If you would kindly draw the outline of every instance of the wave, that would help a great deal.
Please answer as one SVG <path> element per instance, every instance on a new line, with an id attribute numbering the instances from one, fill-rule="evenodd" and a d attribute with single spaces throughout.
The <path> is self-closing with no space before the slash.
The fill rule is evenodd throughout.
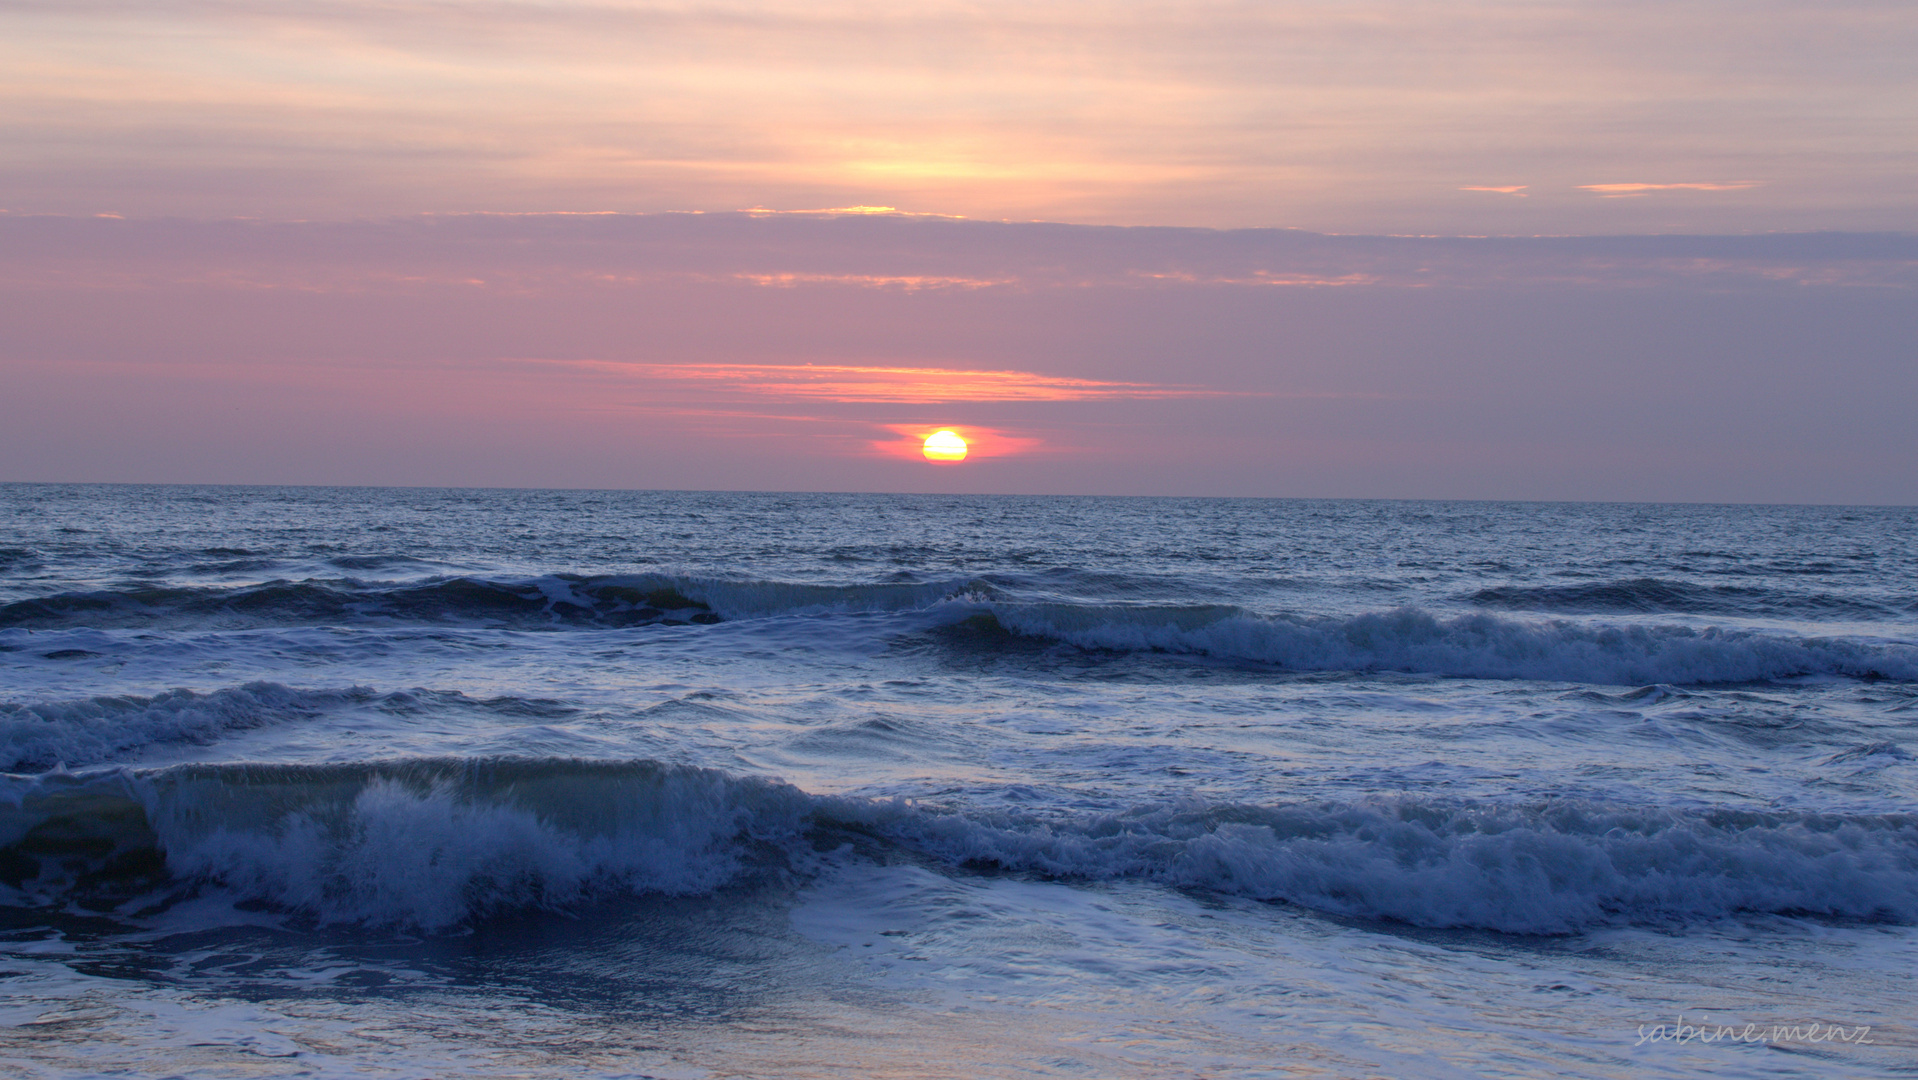
<path id="1" fill-rule="evenodd" d="M 94 909 L 219 886 L 246 900 L 328 923 L 405 924 L 438 929 L 520 906 L 561 908 L 613 892 L 706 894 L 754 875 L 808 873 L 822 851 L 892 849 L 881 858 L 911 857 L 1072 879 L 1133 878 L 1293 904 L 1345 916 L 1533 934 L 1764 913 L 1918 922 L 1918 817 L 1629 808 L 1571 801 L 1496 804 L 1409 798 L 1270 806 L 1162 802 L 1111 815 L 1014 817 L 882 800 L 811 796 L 785 783 L 649 761 L 432 759 L 333 765 L 196 765 L 157 770 L 5 777 L 0 783 L 0 879 L 14 905 L 63 903 L 85 895 Z"/>
<path id="2" fill-rule="evenodd" d="M 517 720 L 546 722 L 575 716 L 580 707 L 560 700 L 507 695 L 491 698 L 471 697 L 458 691 L 415 689 L 380 693 L 364 686 L 339 689 L 295 689 L 275 682 L 258 681 L 205 693 L 179 687 L 153 696 L 105 695 L 75 700 L 0 703 L 0 773 L 88 766 L 108 762 L 127 753 L 173 742 L 207 746 L 233 734 L 275 724 L 309 721 L 340 710 L 362 708 L 394 716 L 412 716 L 427 712 L 480 713 Z"/>
<path id="3" fill-rule="evenodd" d="M 1734 683 L 1821 675 L 1908 680 L 1918 678 L 1918 647 L 1906 642 L 1834 637 L 1806 637 L 1749 629 L 1638 624 L 1619 626 L 1564 619 L 1528 620 L 1477 612 L 1445 617 L 1412 607 L 1346 616 L 1266 614 L 1228 603 L 1170 604 L 1137 600 L 1053 599 L 1063 591 L 1115 595 L 1148 593 L 1163 583 L 1065 572 L 829 585 L 657 574 L 594 576 L 561 574 L 518 580 L 459 578 L 399 584 L 343 580 L 270 583 L 235 587 L 140 587 L 42 597 L 0 605 L 0 628 L 266 626 L 297 624 L 435 624 L 478 627 L 603 629 L 657 624 L 680 625 L 812 614 L 921 613 L 919 628 L 980 640 L 1011 635 L 1094 649 L 1185 653 L 1304 671 L 1402 671 L 1460 677 L 1553 680 L 1616 685 Z"/>
<path id="4" fill-rule="evenodd" d="M 1681 580 L 1639 578 L 1626 580 L 1547 586 L 1500 586 L 1477 590 L 1468 599 L 1477 606 L 1513 610 L 1558 611 L 1570 613 L 1641 613 L 1718 614 L 1796 618 L 1879 620 L 1902 618 L 1906 612 L 1899 607 L 1824 593 L 1799 593 L 1748 585 L 1702 585 Z"/>
<path id="5" fill-rule="evenodd" d="M 1741 913 L 1801 914 L 1910 923 L 1918 915 L 1918 814 L 1860 816 L 1625 808 L 1572 801 L 1503 805 L 1402 798 L 1289 806 L 1163 806 L 1067 823 L 984 821 L 950 813 L 895 822 L 891 830 L 949 859 L 1069 877 L 1147 877 L 1175 885 L 1280 901 L 1347 916 L 1388 919 L 1428 927 L 1467 927 L 1528 934 L 1566 933 L 1608 924 L 1720 918 Z"/>
<path id="6" fill-rule="evenodd" d="M 1918 645 L 1835 638 L 1801 638 L 1749 630 L 1671 626 L 1608 626 L 1562 621 L 1526 622 L 1473 613 L 1445 619 L 1413 607 L 1346 617 L 1261 616 L 1230 607 L 1140 607 L 994 604 L 954 620 L 959 629 L 988 634 L 998 632 L 1098 649 L 1166 651 L 1253 662 L 1306 671 L 1406 671 L 1456 677 L 1545 680 L 1618 685 L 1739 683 L 1821 675 L 1918 680 Z"/>
<path id="7" fill-rule="evenodd" d="M 617 627 L 661 623 L 707 623 L 721 620 L 709 604 L 680 592 L 678 581 L 661 576 L 605 577 L 553 575 L 525 580 L 497 580 L 463 577 L 394 584 L 345 579 L 270 582 L 230 587 L 135 585 L 114 589 L 53 594 L 0 605 L 0 628 L 125 627 L 180 626 L 236 628 L 298 624 L 382 623 L 444 623 L 486 626 L 574 626 Z"/>
<path id="8" fill-rule="evenodd" d="M 254 682 L 205 694 L 179 688 L 150 697 L 135 695 L 97 696 L 80 700 L 31 703 L 0 703 L 0 767 L 9 772 L 57 766 L 81 766 L 105 761 L 127 751 L 162 743 L 210 744 L 229 734 L 281 722 L 311 718 L 328 711 L 373 700 L 376 696 L 371 689 L 297 690 L 272 682 Z"/>
<path id="9" fill-rule="evenodd" d="M 245 628 L 282 625 L 429 623 L 477 626 L 613 628 L 649 624 L 704 624 L 769 615 L 917 610 L 956 598 L 991 599 L 1008 593 L 984 577 L 830 585 L 648 573 L 632 575 L 555 574 L 521 579 L 451 578 L 399 583 L 347 579 L 280 581 L 234 586 L 172 586 L 137 584 L 115 589 L 61 593 L 0 604 L 0 628 L 139 627 L 198 627 Z"/>
<path id="10" fill-rule="evenodd" d="M 85 895 L 95 902 L 150 896 L 155 889 L 219 885 L 244 898 L 330 923 L 406 924 L 434 929 L 515 907 L 562 907 L 611 890 L 697 895 L 725 885 L 750 864 L 801 848 L 794 840 L 808 804 L 801 792 L 782 784 L 648 762 L 431 759 L 371 764 L 181 766 L 162 770 L 10 777 L 0 807 L 0 882 L 14 891 L 14 904 L 49 904 Z"/>

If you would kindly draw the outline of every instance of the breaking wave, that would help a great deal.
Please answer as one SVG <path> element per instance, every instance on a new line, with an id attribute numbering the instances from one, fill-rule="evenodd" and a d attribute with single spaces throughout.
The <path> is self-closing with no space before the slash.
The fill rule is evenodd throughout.
<path id="1" fill-rule="evenodd" d="M 1918 814 L 1855 815 L 1644 808 L 1570 801 L 1499 804 L 1408 798 L 1270 806 L 1164 803 L 1101 816 L 1022 818 L 900 802 L 812 796 L 783 783 L 655 762 L 432 759 L 336 765 L 196 765 L 157 770 L 5 777 L 0 784 L 0 879 L 13 905 L 62 903 L 84 895 L 94 908 L 211 887 L 322 922 L 446 927 L 513 907 L 564 907 L 610 892 L 704 894 L 754 874 L 805 873 L 823 851 L 887 847 L 904 856 L 1072 879 L 1135 878 L 1292 904 L 1345 916 L 1520 933 L 1565 933 L 1602 925 L 1658 923 L 1761 913 L 1918 922 Z"/>
<path id="2" fill-rule="evenodd" d="M 1429 927 L 1469 927 L 1521 933 L 1563 933 L 1606 924 L 1718 918 L 1739 913 L 1781 913 L 1912 922 L 1918 908 L 1918 815 L 1858 816 L 1628 808 L 1572 801 L 1503 805 L 1404 798 L 1272 807 L 1194 805 L 1143 807 L 1126 814 L 1060 823 L 977 820 L 959 815 L 926 815 L 894 824 L 894 831 L 947 858 L 1070 877 L 1146 877 L 1178 885 L 1284 902 L 1348 916 L 1389 919 Z"/>
<path id="3" fill-rule="evenodd" d="M 1391 670 L 1479 678 L 1548 680 L 1620 685 L 1734 683 L 1820 675 L 1908 680 L 1918 678 L 1918 645 L 1837 638 L 1803 638 L 1739 629 L 1521 621 L 1475 613 L 1445 619 L 1413 607 L 1347 617 L 1260 616 L 1230 607 L 1117 607 L 995 604 L 956 622 L 961 629 L 1051 640 L 1087 648 L 1187 653 L 1309 671 Z"/>
<path id="4" fill-rule="evenodd" d="M 611 890 L 696 895 L 722 886 L 750 865 L 798 848 L 793 840 L 810 804 L 791 786 L 648 762 L 429 759 L 374 764 L 181 766 L 162 770 L 8 777 L 0 808 L 0 883 L 13 890 L 15 904 L 48 904 L 74 898 L 150 898 L 153 891 L 215 884 L 250 900 L 331 923 L 404 924 L 436 929 L 516 906 L 559 908 Z"/>

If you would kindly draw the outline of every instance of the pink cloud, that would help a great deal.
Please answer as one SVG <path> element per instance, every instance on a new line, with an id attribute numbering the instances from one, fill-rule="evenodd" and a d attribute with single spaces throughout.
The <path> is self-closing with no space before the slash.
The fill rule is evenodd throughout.
<path id="1" fill-rule="evenodd" d="M 1307 287 L 1338 287 L 1382 284 L 1381 280 L 1377 275 L 1361 272 L 1355 272 L 1334 276 L 1305 273 L 1283 273 L 1260 269 L 1245 275 L 1202 275 L 1188 271 L 1134 272 L 1131 277 L 1156 281 L 1168 281 L 1208 285 L 1241 285 Z"/>
<path id="2" fill-rule="evenodd" d="M 979 278 L 958 276 L 914 275 L 831 274 L 821 273 L 781 272 L 777 273 L 740 273 L 733 275 L 736 279 L 767 287 L 789 287 L 818 284 L 848 285 L 869 288 L 896 288 L 912 291 L 934 288 L 962 288 L 973 289 L 1018 284 L 1017 277 Z"/>
<path id="3" fill-rule="evenodd" d="M 1731 191 L 1744 190 L 1761 186 L 1757 181 L 1739 181 L 1737 182 L 1623 183 L 1580 185 L 1580 189 L 1593 192 L 1604 198 L 1636 197 L 1659 191 L 1680 190 L 1703 191 Z"/>
<path id="4" fill-rule="evenodd" d="M 591 360 L 542 361 L 697 389 L 704 393 L 731 391 L 749 396 L 844 403 L 1045 402 L 1218 396 L 1221 392 L 1198 387 L 1170 384 L 1110 381 L 1047 375 L 1023 371 L 822 364 L 656 363 Z"/>

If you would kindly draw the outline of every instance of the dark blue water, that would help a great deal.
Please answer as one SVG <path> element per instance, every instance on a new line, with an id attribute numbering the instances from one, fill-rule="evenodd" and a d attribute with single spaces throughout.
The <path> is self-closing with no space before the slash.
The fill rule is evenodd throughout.
<path id="1" fill-rule="evenodd" d="M 1329 1075 L 1880 1075 L 1914 1059 L 1909 981 L 1918 921 L 1918 510 L 1871 508 L 0 485 L 0 873 L 10 990 L 6 1053 L 54 1076 L 174 1068 L 310 1075 L 1255 1075 L 1309 1066 Z M 1780 1034 L 1708 1041 L 1646 1036 L 1679 1013 Z"/>

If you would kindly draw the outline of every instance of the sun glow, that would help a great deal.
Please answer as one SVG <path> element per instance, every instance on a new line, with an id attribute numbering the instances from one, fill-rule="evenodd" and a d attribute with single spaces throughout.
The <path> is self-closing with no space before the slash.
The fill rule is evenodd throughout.
<path id="1" fill-rule="evenodd" d="M 954 431 L 947 429 L 941 429 L 926 437 L 923 446 L 923 453 L 927 460 L 937 462 L 953 462 L 964 461 L 969 450 L 966 441 Z"/>

